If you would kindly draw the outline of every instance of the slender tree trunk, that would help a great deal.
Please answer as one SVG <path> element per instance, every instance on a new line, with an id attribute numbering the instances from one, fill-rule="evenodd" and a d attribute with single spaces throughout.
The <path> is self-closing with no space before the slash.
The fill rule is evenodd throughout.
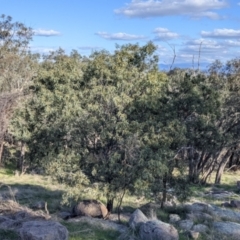
<path id="1" fill-rule="evenodd" d="M 122 195 L 121 195 L 117 206 L 118 218 L 119 224 L 121 222 L 120 215 L 121 211 L 121 207 L 123 199 L 124 195 L 125 197 L 126 189 L 124 188 Z"/>
<path id="2" fill-rule="evenodd" d="M 208 153 L 210 154 L 205 155 L 204 164 L 201 166 L 202 170 L 201 184 L 206 184 L 208 179 L 209 179 L 211 175 L 215 168 L 216 162 L 216 158 L 215 154 Z"/>
<path id="3" fill-rule="evenodd" d="M 215 179 L 215 184 L 220 184 L 221 182 L 221 178 L 224 170 L 229 160 L 233 153 L 232 154 L 231 150 L 230 150 L 226 151 L 226 152 L 221 161 L 219 164 L 218 170 L 217 171 Z"/>
<path id="4" fill-rule="evenodd" d="M 195 155 L 194 150 L 193 148 L 190 149 L 189 158 L 189 182 L 194 183 L 198 182 L 198 177 L 199 179 L 198 172 L 198 163 L 199 159 L 197 159 Z"/>
<path id="5" fill-rule="evenodd" d="M 24 167 L 25 153 L 26 147 L 25 143 L 21 142 L 20 145 L 20 153 L 17 166 L 20 172 L 20 174 L 24 174 L 26 169 Z"/>
<path id="6" fill-rule="evenodd" d="M 3 164 L 2 160 L 3 154 L 3 142 L 4 144 L 3 140 L 0 144 L 0 167 L 2 167 L 2 162 Z"/>
<path id="7" fill-rule="evenodd" d="M 163 183 L 163 190 L 161 204 L 161 209 L 165 208 L 164 207 L 164 203 L 166 202 L 167 196 L 167 179 L 166 175 L 165 175 L 162 181 Z"/>

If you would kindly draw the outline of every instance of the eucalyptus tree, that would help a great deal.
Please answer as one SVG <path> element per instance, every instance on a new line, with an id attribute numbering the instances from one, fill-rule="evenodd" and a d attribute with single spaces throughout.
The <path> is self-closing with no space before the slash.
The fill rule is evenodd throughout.
<path id="1" fill-rule="evenodd" d="M 178 150 L 178 158 L 183 153 L 187 153 L 188 169 L 189 170 L 188 175 L 190 182 L 198 182 L 200 174 L 202 173 L 205 168 L 209 168 L 207 164 L 210 156 L 219 149 L 222 142 L 222 135 L 215 123 L 220 118 L 221 114 L 220 112 L 222 103 L 221 98 L 221 92 L 217 88 L 214 81 L 208 76 L 206 74 L 196 73 L 189 71 L 182 71 L 175 74 L 171 75 L 169 79 L 169 86 L 167 91 L 168 103 L 171 108 L 169 111 L 175 113 L 175 117 L 185 129 L 185 135 L 184 133 L 185 142 Z"/>
<path id="2" fill-rule="evenodd" d="M 238 57 L 229 61 L 225 64 L 219 64 L 217 75 L 210 71 L 212 78 L 218 79 L 218 86 L 221 82 L 222 88 L 222 92 L 223 104 L 221 110 L 221 116 L 216 123 L 219 129 L 222 133 L 224 137 L 224 141 L 222 143 L 221 148 L 218 153 L 217 157 L 216 166 L 217 173 L 216 174 L 215 183 L 220 183 L 223 172 L 228 163 L 230 169 L 236 162 L 236 167 L 238 167 L 239 151 L 239 137 L 240 123 L 239 119 L 240 107 L 239 109 L 240 99 L 239 83 L 240 73 L 240 61 Z"/>
<path id="3" fill-rule="evenodd" d="M 151 43 L 149 43 L 141 48 L 139 45 L 127 45 L 117 48 L 113 54 L 106 51 L 95 52 L 90 58 L 89 62 L 84 72 L 83 80 L 84 80 L 83 92 L 84 96 L 81 105 L 84 111 L 78 122 L 79 135 L 73 134 L 79 137 L 80 148 L 85 149 L 81 154 L 80 167 L 87 176 L 91 182 L 101 182 L 106 190 L 107 202 L 107 207 L 111 212 L 113 205 L 113 201 L 117 193 L 122 192 L 124 196 L 126 190 L 133 191 L 137 180 L 141 178 L 144 164 L 141 160 L 141 153 L 143 145 L 140 123 L 131 118 L 132 113 L 135 109 L 134 102 L 147 97 L 147 90 L 151 92 L 153 87 L 157 92 L 161 91 L 159 82 L 163 79 L 158 72 L 157 65 L 158 59 L 154 54 L 156 47 Z"/>
<path id="4" fill-rule="evenodd" d="M 82 95 L 79 90 L 82 73 L 81 64 L 81 57 L 74 50 L 70 56 L 65 53 L 62 49 L 60 49 L 45 56 L 39 64 L 38 72 L 32 83 L 29 87 L 29 91 L 31 92 L 31 96 L 23 107 L 16 112 L 15 117 L 11 123 L 12 131 L 16 139 L 25 142 L 28 150 L 27 157 L 30 163 L 37 164 L 45 167 L 52 161 L 58 159 L 59 161 L 73 153 L 69 151 L 70 140 L 69 133 L 71 130 L 73 122 L 80 113 L 79 95 Z"/>
<path id="5" fill-rule="evenodd" d="M 10 16 L 1 15 L 0 18 L 0 73 L 1 71 L 0 80 L 0 161 L 3 149 L 3 138 L 8 126 L 8 122 L 12 112 L 17 103 L 17 101 L 23 94 L 27 84 L 30 82 L 35 74 L 35 61 L 33 61 L 32 56 L 28 51 L 29 43 L 33 34 L 32 30 L 24 25 L 23 23 L 13 22 Z"/>

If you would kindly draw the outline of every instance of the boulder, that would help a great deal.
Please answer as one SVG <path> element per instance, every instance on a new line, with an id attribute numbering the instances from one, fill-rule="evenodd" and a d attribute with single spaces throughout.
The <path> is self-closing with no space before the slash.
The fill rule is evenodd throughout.
<path id="1" fill-rule="evenodd" d="M 210 213 L 214 210 L 212 206 L 212 205 L 204 203 L 198 202 L 195 203 L 186 205 L 186 209 L 190 212 L 203 212 Z"/>
<path id="2" fill-rule="evenodd" d="M 232 208 L 232 206 L 229 202 L 225 202 L 221 204 L 221 207 L 230 208 Z"/>
<path id="3" fill-rule="evenodd" d="M 234 239 L 239 240 L 240 238 L 240 224 L 232 222 L 215 222 L 213 223 L 213 227 L 214 233 L 218 236 L 223 236 L 223 235 L 227 236 L 228 239 Z"/>
<path id="4" fill-rule="evenodd" d="M 31 221 L 29 222 L 24 222 L 18 232 L 21 238 L 21 239 L 34 240 L 67 240 L 68 238 L 68 232 L 65 226 L 61 225 L 60 223 L 51 221 Z"/>
<path id="5" fill-rule="evenodd" d="M 177 214 L 170 214 L 169 217 L 169 223 L 172 223 L 170 224 L 175 223 L 181 220 L 180 216 Z"/>
<path id="6" fill-rule="evenodd" d="M 5 218 L 1 217 L 0 222 L 1 220 L 0 225 L 0 229 L 9 230 L 14 230 L 14 232 L 17 228 L 21 227 L 21 223 L 20 221 L 16 221 L 8 218 L 3 219 Z"/>
<path id="7" fill-rule="evenodd" d="M 240 212 L 233 211 L 229 209 L 223 209 L 220 207 L 216 207 L 218 206 L 202 203 L 193 203 L 195 204 L 185 206 L 187 207 L 185 208 L 192 213 L 191 214 L 195 215 L 198 214 L 207 213 L 207 214 L 212 216 L 215 219 L 222 219 L 227 220 L 231 222 L 240 222 Z"/>
<path id="8" fill-rule="evenodd" d="M 152 220 L 154 221 L 149 221 L 145 223 L 140 224 L 139 231 L 139 239 L 144 240 L 150 239 L 153 240 L 178 240 L 179 238 L 178 231 L 171 225 L 163 222 L 159 220 Z"/>
<path id="9" fill-rule="evenodd" d="M 195 222 L 205 222 L 205 221 L 209 222 L 213 221 L 214 218 L 209 214 L 202 212 L 191 212 L 193 213 L 189 213 L 186 215 L 187 219 L 191 220 Z"/>
<path id="10" fill-rule="evenodd" d="M 240 201 L 238 200 L 231 200 L 230 204 L 231 206 L 231 207 L 240 209 Z"/>
<path id="11" fill-rule="evenodd" d="M 216 207 L 215 205 L 214 210 L 211 215 L 216 219 L 224 219 L 225 222 L 226 220 L 232 222 L 240 222 L 240 213 L 235 211 L 233 211 L 229 209 L 223 209 L 219 207 Z"/>
<path id="12" fill-rule="evenodd" d="M 186 219 L 187 220 L 182 220 L 178 222 L 179 229 L 180 228 L 183 230 L 190 230 L 193 226 L 194 224 L 192 220 Z"/>
<path id="13" fill-rule="evenodd" d="M 72 214 L 74 216 L 86 216 L 91 217 L 104 218 L 104 219 L 108 217 L 108 211 L 105 205 L 99 201 L 95 200 L 83 200 L 74 206 Z"/>
<path id="14" fill-rule="evenodd" d="M 210 230 L 209 229 L 206 225 L 202 224 L 197 224 L 193 226 L 192 230 L 196 232 L 203 233 L 205 234 L 206 233 Z"/>
<path id="15" fill-rule="evenodd" d="M 129 220 L 129 224 L 130 228 L 133 228 L 131 229 L 135 230 L 139 224 L 140 223 L 144 223 L 148 221 L 148 218 L 144 215 L 142 211 L 138 209 L 136 209 L 131 216 Z"/>
<path id="16" fill-rule="evenodd" d="M 236 182 L 237 188 L 237 190 L 240 191 L 240 181 L 238 181 Z"/>

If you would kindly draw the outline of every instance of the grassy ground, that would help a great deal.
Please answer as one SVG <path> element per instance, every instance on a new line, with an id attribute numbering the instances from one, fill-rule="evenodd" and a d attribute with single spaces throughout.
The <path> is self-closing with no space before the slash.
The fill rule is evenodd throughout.
<path id="1" fill-rule="evenodd" d="M 70 234 L 69 239 L 70 240 L 115 240 L 120 234 L 117 232 L 113 231 L 109 231 L 103 230 L 99 228 L 94 228 L 86 223 L 82 223 L 80 224 L 78 223 L 62 222 L 61 223 L 66 226 Z"/>
<path id="2" fill-rule="evenodd" d="M 40 200 L 48 202 L 48 211 L 54 216 L 65 207 L 61 205 L 61 197 L 65 190 L 66 189 L 64 185 L 53 183 L 50 177 L 37 175 L 31 175 L 15 176 L 12 170 L 6 169 L 0 169 L 0 196 L 14 199 L 21 204 L 30 207 L 35 203 Z M 86 223 L 68 222 L 64 221 L 60 222 L 67 227 L 69 231 L 69 240 L 110 240 L 117 239 L 119 233 L 117 232 L 95 228 L 94 228 Z M 192 200 L 213 203 L 220 205 L 222 201 L 211 198 L 203 198 L 202 193 L 209 191 L 214 187 L 217 187 L 227 191 L 231 191 L 237 193 L 236 181 L 240 179 L 240 172 L 230 173 L 232 172 L 227 172 L 222 179 L 222 184 L 219 186 L 214 186 L 213 182 L 214 178 L 212 177 L 209 184 L 207 186 L 195 185 L 192 186 L 193 196 Z M 146 199 L 139 201 L 133 196 L 126 196 L 123 203 L 123 211 L 132 212 L 142 204 L 146 203 Z M 157 210 L 156 215 L 160 220 L 167 222 L 169 218 L 169 213 L 176 213 L 184 217 L 185 213 L 183 209 L 179 208 L 171 208 L 164 211 L 159 209 Z M 17 239 L 15 232 L 0 230 L 0 239 L 7 240 L 12 240 Z M 189 239 L 180 230 L 180 240 Z M 234 198 L 234 196 L 230 199 L 225 199 L 229 201 Z M 90 198 L 92 196 L 85 196 Z M 204 239 L 203 237 L 198 239 Z"/>

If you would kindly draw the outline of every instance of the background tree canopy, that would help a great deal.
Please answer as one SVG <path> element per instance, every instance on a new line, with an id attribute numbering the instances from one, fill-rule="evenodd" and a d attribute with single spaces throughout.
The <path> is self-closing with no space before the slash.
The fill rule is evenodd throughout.
<path id="1" fill-rule="evenodd" d="M 159 192 L 163 193 L 162 204 L 165 200 L 167 191 L 171 188 L 180 197 L 186 197 L 188 193 L 188 183 L 205 183 L 212 173 L 216 171 L 216 183 L 220 182 L 223 171 L 227 165 L 231 168 L 239 165 L 239 62 L 238 58 L 223 64 L 217 61 L 210 66 L 207 72 L 194 71 L 190 69 L 175 69 L 168 72 L 161 72 L 158 67 L 157 47 L 151 42 L 145 45 L 131 44 L 117 46 L 113 53 L 104 51 L 94 52 L 90 57 L 83 57 L 74 49 L 69 55 L 61 49 L 39 58 L 29 53 L 27 48 L 32 32 L 21 23 L 13 23 L 10 17 L 3 16 L 0 25 L 0 62 L 1 74 L 0 78 L 1 150 L 5 152 L 4 162 L 10 159 L 23 173 L 26 168 L 42 167 L 57 180 L 68 185 L 72 191 L 69 195 L 72 197 L 83 188 L 89 185 L 97 184 L 106 197 L 108 210 L 112 211 L 114 200 L 120 195 L 119 205 L 126 192 L 158 196 Z M 4 96 L 9 96 L 15 101 L 20 92 L 25 94 L 25 100 L 17 106 L 11 118 L 10 126 L 6 125 L 13 102 L 3 103 Z M 11 37 L 10 32 L 14 29 L 17 34 Z"/>

